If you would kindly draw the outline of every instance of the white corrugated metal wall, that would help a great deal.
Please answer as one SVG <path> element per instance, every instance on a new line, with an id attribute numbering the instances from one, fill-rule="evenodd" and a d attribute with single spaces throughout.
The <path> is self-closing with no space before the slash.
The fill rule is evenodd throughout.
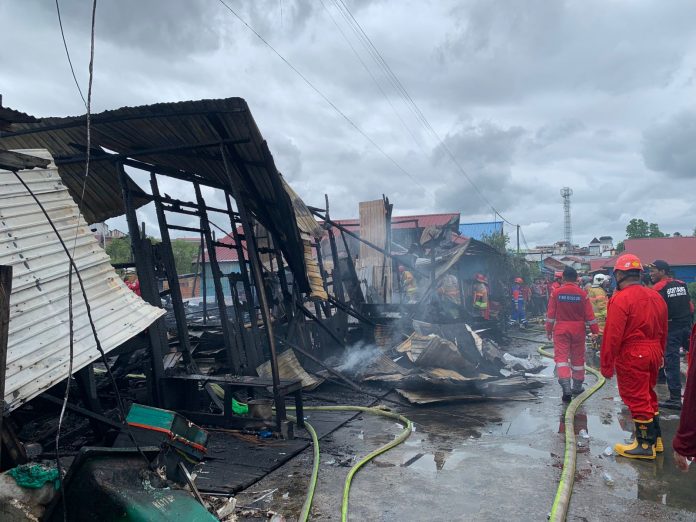
<path id="1" fill-rule="evenodd" d="M 31 196 L 11 172 L 0 170 L 0 265 L 13 265 L 13 272 L 5 396 L 6 405 L 12 410 L 68 376 L 69 360 L 68 280 L 69 260 L 43 213 Z M 108 353 L 152 324 L 164 311 L 146 303 L 127 288 L 110 265 L 109 257 L 99 245 L 84 220 L 78 224 L 79 211 L 62 182 L 55 166 L 51 164 L 49 168 L 20 171 L 19 175 L 39 198 L 71 252 L 82 277 L 101 345 Z M 99 358 L 77 277 L 73 275 L 74 353 L 74 372 Z M 26 150 L 20 152 L 51 159 L 46 150 Z"/>

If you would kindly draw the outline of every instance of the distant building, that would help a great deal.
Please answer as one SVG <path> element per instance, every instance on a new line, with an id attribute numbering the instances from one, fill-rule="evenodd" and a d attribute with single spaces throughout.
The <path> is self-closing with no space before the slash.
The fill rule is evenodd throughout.
<path id="1" fill-rule="evenodd" d="M 459 225 L 459 234 L 463 236 L 472 238 L 477 240 L 481 240 L 487 236 L 491 236 L 495 234 L 502 234 L 504 233 L 502 221 L 493 221 L 489 222 L 463 223 Z"/>
<path id="2" fill-rule="evenodd" d="M 625 252 L 637 255 L 644 265 L 659 259 L 669 263 L 675 277 L 687 283 L 696 282 L 696 237 L 671 237 L 669 238 L 652 238 L 628 239 L 624 240 Z"/>
<path id="3" fill-rule="evenodd" d="M 599 238 L 600 246 L 600 256 L 606 252 L 610 252 L 614 250 L 613 239 L 611 236 L 602 236 Z"/>
<path id="4" fill-rule="evenodd" d="M 600 256 L 601 254 L 601 242 L 595 237 L 589 244 L 589 254 L 592 256 Z"/>
<path id="5" fill-rule="evenodd" d="M 113 239 L 117 239 L 122 238 L 128 235 L 117 229 L 111 230 L 107 224 L 103 222 L 100 223 L 96 223 L 90 226 L 90 230 L 93 232 L 95 237 L 99 243 L 103 247 L 101 248 L 106 248 Z"/>

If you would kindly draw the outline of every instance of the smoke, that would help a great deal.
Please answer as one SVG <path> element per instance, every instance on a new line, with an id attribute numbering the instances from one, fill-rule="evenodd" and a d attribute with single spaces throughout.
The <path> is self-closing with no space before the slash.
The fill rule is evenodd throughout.
<path id="1" fill-rule="evenodd" d="M 360 341 L 346 348 L 338 363 L 337 368 L 340 372 L 352 375 L 359 374 L 367 368 L 383 354 L 382 350 L 377 346 Z"/>

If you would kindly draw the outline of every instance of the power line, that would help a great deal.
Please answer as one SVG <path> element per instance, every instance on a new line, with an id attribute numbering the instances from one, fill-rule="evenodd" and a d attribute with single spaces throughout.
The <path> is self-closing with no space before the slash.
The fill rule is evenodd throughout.
<path id="1" fill-rule="evenodd" d="M 368 66 L 362 58 L 359 53 L 331 13 L 324 0 L 320 0 L 322 5 L 333 23 L 356 57 L 368 74 L 384 98 L 388 103 L 392 110 L 411 137 L 424 154 L 427 154 L 423 147 L 423 146 L 414 133 L 396 109 L 390 98 Z M 344 13 L 338 8 L 339 13 L 345 18 Z"/>
<path id="2" fill-rule="evenodd" d="M 62 23 L 62 20 L 59 3 L 59 0 L 55 0 L 57 14 L 61 35 L 65 51 L 71 72 L 76 86 L 85 106 L 87 106 L 87 101 L 84 96 L 78 81 L 76 77 L 75 71 L 73 66 L 68 48 Z"/>
<path id="3" fill-rule="evenodd" d="M 363 41 L 373 58 L 391 80 L 393 85 L 401 95 L 407 105 L 411 107 L 416 117 L 433 135 L 464 177 L 465 177 L 477 193 L 494 211 L 504 221 L 511 225 L 516 226 L 503 216 L 483 193 L 459 162 L 446 143 L 435 130 L 386 61 L 343 0 L 334 0 L 337 6 L 345 10 L 351 21 L 363 37 Z"/>
<path id="4" fill-rule="evenodd" d="M 259 33 L 248 23 L 231 7 L 223 0 L 217 0 L 227 9 L 243 24 L 263 43 L 292 70 L 313 90 L 342 117 L 388 160 L 393 164 L 402 172 L 408 176 L 413 182 L 424 190 L 426 190 L 424 186 L 412 175 L 404 168 L 365 132 L 342 111 L 338 107 L 332 100 L 320 90 L 298 69 L 278 51 Z"/>

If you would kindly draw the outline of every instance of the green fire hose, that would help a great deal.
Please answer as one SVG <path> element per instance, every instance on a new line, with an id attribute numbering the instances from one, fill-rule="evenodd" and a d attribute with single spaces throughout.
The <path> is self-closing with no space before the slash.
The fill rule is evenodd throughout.
<path id="1" fill-rule="evenodd" d="M 341 522 L 346 522 L 348 515 L 348 504 L 351 485 L 354 476 L 362 466 L 379 455 L 404 442 L 410 435 L 412 431 L 412 422 L 404 416 L 385 410 L 373 407 L 351 406 L 308 406 L 303 409 L 309 411 L 355 411 L 377 415 L 393 419 L 401 423 L 405 427 L 396 438 L 380 447 L 359 460 L 349 471 L 344 484 L 341 511 Z M 313 500 L 318 477 L 320 457 L 318 437 L 313 427 L 305 421 L 305 426 L 312 439 L 314 458 L 312 473 L 305 501 L 299 518 L 299 522 L 305 522 L 309 519 L 309 515 Z M 296 422 L 296 418 L 288 418 Z"/>
<path id="2" fill-rule="evenodd" d="M 585 369 L 597 378 L 597 382 L 574 399 L 567 407 L 564 420 L 565 430 L 565 448 L 563 468 L 553 504 L 549 521 L 554 522 L 565 522 L 572 493 L 576 467 L 577 449 L 577 443 L 574 426 L 574 419 L 578 407 L 605 384 L 605 378 L 595 369 L 586 365 Z M 553 359 L 553 354 L 543 349 L 553 346 L 546 343 L 537 349 L 540 354 Z"/>

